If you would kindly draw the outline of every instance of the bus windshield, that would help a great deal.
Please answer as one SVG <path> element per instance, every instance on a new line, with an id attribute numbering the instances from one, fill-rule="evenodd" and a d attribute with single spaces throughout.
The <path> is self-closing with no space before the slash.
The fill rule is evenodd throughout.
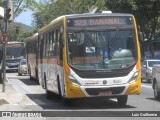
<path id="1" fill-rule="evenodd" d="M 7 49 L 6 58 L 9 59 L 20 59 L 24 58 L 25 54 L 25 48 L 23 44 L 14 43 L 12 44 L 7 44 Z"/>
<path id="2" fill-rule="evenodd" d="M 84 29 L 85 28 L 74 29 L 68 30 L 67 36 L 68 54 L 68 63 L 73 67 L 82 70 L 96 70 L 107 69 L 105 70 L 122 69 L 127 68 L 131 66 L 136 63 L 137 57 L 137 51 L 135 33 L 133 28 L 129 27 L 122 28 L 118 27 L 119 28 L 105 29 L 94 28 Z"/>

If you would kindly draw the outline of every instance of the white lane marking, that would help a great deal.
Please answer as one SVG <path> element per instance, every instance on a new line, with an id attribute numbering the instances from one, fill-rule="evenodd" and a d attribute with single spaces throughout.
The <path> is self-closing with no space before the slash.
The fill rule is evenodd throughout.
<path id="1" fill-rule="evenodd" d="M 152 86 L 144 85 L 140 85 L 143 87 L 151 88 L 152 90 Z"/>

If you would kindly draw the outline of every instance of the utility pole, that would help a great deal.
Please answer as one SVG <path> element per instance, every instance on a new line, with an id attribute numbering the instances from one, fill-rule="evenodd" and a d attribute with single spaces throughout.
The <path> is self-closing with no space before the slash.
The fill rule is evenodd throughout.
<path id="1" fill-rule="evenodd" d="M 2 92 L 5 92 L 5 88 L 6 74 L 6 43 L 4 43 L 3 46 L 3 63 L 2 68 L 3 72 L 3 76 L 2 80 L 3 78 L 2 82 L 3 86 L 2 87 Z M 7 32 L 7 23 L 8 25 L 6 17 L 6 13 L 8 6 L 7 8 L 8 4 L 8 0 L 4 0 L 3 2 L 4 10 L 4 29 L 3 34 L 6 34 Z"/>
<path id="2" fill-rule="evenodd" d="M 2 84 L 3 84 L 2 88 L 2 92 L 5 92 L 5 88 L 6 74 L 6 50 L 8 39 L 7 30 L 8 32 L 8 22 L 10 19 L 12 15 L 13 14 L 9 12 L 11 12 L 11 8 L 9 8 L 10 3 L 11 5 L 10 1 L 12 1 L 13 4 L 13 0 L 3 0 L 4 12 L 4 29 L 3 30 L 1 43 L 3 44 L 3 66 L 2 64 L 3 73 Z"/>

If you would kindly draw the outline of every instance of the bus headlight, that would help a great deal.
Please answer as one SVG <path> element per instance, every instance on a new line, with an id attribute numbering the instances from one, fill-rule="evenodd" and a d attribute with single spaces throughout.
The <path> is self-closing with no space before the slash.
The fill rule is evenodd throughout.
<path id="1" fill-rule="evenodd" d="M 68 77 L 72 84 L 80 86 L 81 85 L 72 75 L 68 75 Z"/>
<path id="2" fill-rule="evenodd" d="M 136 81 L 139 73 L 139 71 L 136 71 L 132 76 L 128 82 L 128 83 L 132 83 Z"/>

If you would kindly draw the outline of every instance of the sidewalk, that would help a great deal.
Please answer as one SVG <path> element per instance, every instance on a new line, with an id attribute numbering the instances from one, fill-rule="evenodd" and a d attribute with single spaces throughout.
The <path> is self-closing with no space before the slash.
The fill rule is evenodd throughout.
<path id="1" fill-rule="evenodd" d="M 20 115 L 19 117 L 15 116 L 19 114 L 18 113 L 13 116 L 12 117 L 7 115 L 7 116 L 3 117 L 5 116 L 0 115 L 0 120 L 23 120 L 21 119 L 26 120 L 46 120 L 46 118 L 42 117 L 25 117 L 21 116 L 21 114 L 24 115 L 21 112 L 29 111 L 30 113 L 32 110 L 33 109 L 38 110 L 34 102 L 27 97 L 28 96 L 24 94 L 17 89 L 16 86 L 8 81 L 6 81 L 5 84 L 5 92 L 2 92 L 2 84 L 0 84 L 0 114 L 2 114 L 2 112 L 9 111 L 9 115 L 13 114 L 15 112 L 10 112 L 13 111 L 19 111 Z"/>
<path id="2" fill-rule="evenodd" d="M 0 84 L 0 106 L 5 105 L 35 105 L 35 103 L 30 100 L 27 96 L 19 91 L 14 85 L 15 84 L 13 84 L 8 81 L 6 81 L 5 84 L 5 92 L 2 92 L 2 84 Z"/>

